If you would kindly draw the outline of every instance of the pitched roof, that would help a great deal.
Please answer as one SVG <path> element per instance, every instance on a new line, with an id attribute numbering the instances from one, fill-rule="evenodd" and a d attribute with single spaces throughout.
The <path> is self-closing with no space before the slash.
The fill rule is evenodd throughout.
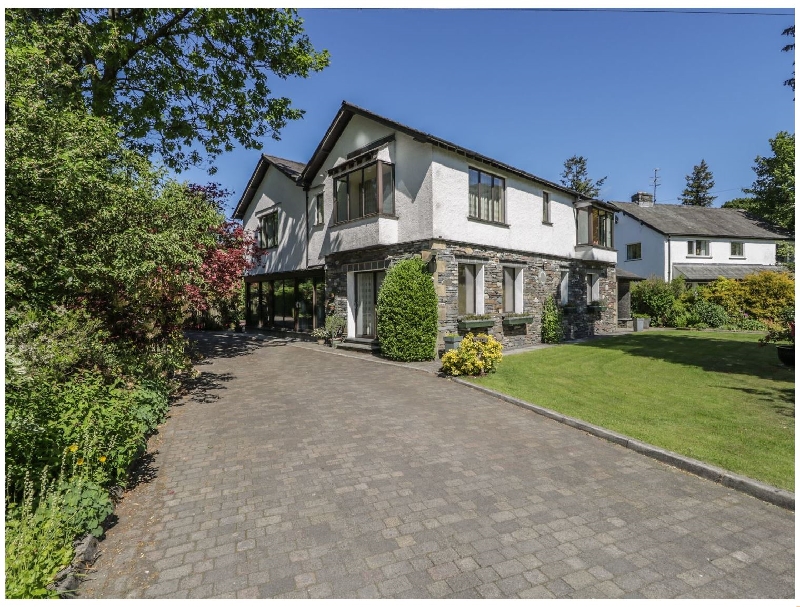
<path id="1" fill-rule="evenodd" d="M 655 204 L 650 207 L 642 207 L 635 203 L 613 202 L 612 204 L 621 211 L 660 233 L 667 235 L 698 236 L 779 240 L 789 239 L 787 235 L 774 226 L 747 214 L 744 210 L 738 209 L 661 204 Z"/>
<path id="2" fill-rule="evenodd" d="M 692 264 L 673 264 L 673 269 L 676 276 L 682 275 L 686 280 L 695 281 L 715 280 L 720 277 L 741 279 L 750 274 L 769 270 L 778 271 L 777 266 L 769 266 L 749 264 L 704 264 L 694 263 Z"/>
<path id="3" fill-rule="evenodd" d="M 233 215 L 233 219 L 243 219 L 244 212 L 251 202 L 256 190 L 264 177 L 269 167 L 273 166 L 295 183 L 305 167 L 303 163 L 264 154 L 262 154 L 252 175 L 237 205 Z"/>
<path id="4" fill-rule="evenodd" d="M 569 194 L 581 199 L 590 199 L 584 195 L 574 190 L 526 172 L 458 145 L 394 121 L 347 102 L 343 101 L 339 110 L 298 180 L 301 185 L 308 186 L 322 165 L 338 139 L 354 115 L 360 115 L 394 130 L 399 131 L 423 143 L 429 143 L 433 145 L 456 153 L 523 178 L 537 182 L 546 186 Z"/>

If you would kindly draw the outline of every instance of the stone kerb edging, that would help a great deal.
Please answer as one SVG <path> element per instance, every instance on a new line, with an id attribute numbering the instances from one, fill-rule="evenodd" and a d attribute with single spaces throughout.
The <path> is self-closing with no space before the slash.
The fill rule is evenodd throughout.
<path id="1" fill-rule="evenodd" d="M 791 511 L 795 511 L 795 497 L 794 493 L 745 477 L 717 467 L 634 439 L 626 436 L 498 392 L 459 378 L 448 378 L 455 382 L 495 397 L 572 427 L 609 441 L 695 475 L 712 481 Z"/>

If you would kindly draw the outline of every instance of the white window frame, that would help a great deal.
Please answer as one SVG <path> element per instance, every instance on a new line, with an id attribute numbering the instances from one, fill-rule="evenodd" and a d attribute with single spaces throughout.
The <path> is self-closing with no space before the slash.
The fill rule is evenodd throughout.
<path id="1" fill-rule="evenodd" d="M 642 260 L 642 249 L 641 242 L 636 243 L 630 243 L 626 245 L 626 261 L 637 260 Z M 637 244 L 639 248 L 639 257 L 630 257 L 630 247 L 636 246 Z"/>
<path id="2" fill-rule="evenodd" d="M 503 270 L 503 311 L 506 313 L 524 313 L 524 269 L 516 266 L 502 266 Z M 511 299 L 510 306 L 506 296 L 507 290 L 506 279 L 510 274 L 513 290 L 513 295 Z"/>
<path id="3" fill-rule="evenodd" d="M 710 240 L 697 239 L 687 241 L 687 257 L 711 257 L 710 248 Z M 698 243 L 705 243 L 705 251 L 703 252 L 701 246 L 701 252 L 697 254 Z"/>
<path id="4" fill-rule="evenodd" d="M 314 197 L 315 201 L 315 226 L 324 224 L 324 193 L 319 193 Z"/>
<path id="5" fill-rule="evenodd" d="M 280 229 L 280 223 L 277 209 L 276 209 L 259 216 L 259 226 L 258 231 L 259 239 L 259 247 L 265 249 L 277 248 L 279 243 Z M 273 239 L 269 238 L 268 221 L 274 219 L 275 224 L 274 229 Z"/>
<path id="6" fill-rule="evenodd" d="M 560 302 L 563 306 L 569 303 L 569 270 L 561 270 L 561 278 L 559 288 Z"/>
<path id="7" fill-rule="evenodd" d="M 745 243 L 741 241 L 733 241 L 729 244 L 731 245 L 730 257 L 735 258 L 745 258 Z M 734 253 L 734 246 L 737 245 L 741 248 L 741 253 Z"/>
<path id="8" fill-rule="evenodd" d="M 473 278 L 474 312 L 468 311 L 469 306 L 467 301 L 467 310 L 464 312 L 458 311 L 458 315 L 479 315 L 484 314 L 485 306 L 484 271 L 484 264 L 469 260 L 456 262 L 458 266 L 474 266 L 474 274 Z M 460 273 L 460 269 L 457 271 Z"/>
<path id="9" fill-rule="evenodd" d="M 600 300 L 599 278 L 599 274 L 591 273 L 586 273 L 587 295 L 587 304 Z"/>

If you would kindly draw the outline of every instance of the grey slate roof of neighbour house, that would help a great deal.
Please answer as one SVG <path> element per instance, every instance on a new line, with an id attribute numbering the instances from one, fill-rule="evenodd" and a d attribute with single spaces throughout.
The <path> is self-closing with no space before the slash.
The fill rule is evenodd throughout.
<path id="1" fill-rule="evenodd" d="M 777 267 L 751 264 L 673 264 L 673 269 L 675 276 L 682 276 L 689 281 L 711 281 L 720 277 L 740 279 L 750 274 L 761 272 L 771 268 L 777 271 Z"/>
<path id="2" fill-rule="evenodd" d="M 645 278 L 638 275 L 632 272 L 627 271 L 617 266 L 616 271 L 616 275 L 617 279 L 630 280 L 645 280 Z"/>
<path id="3" fill-rule="evenodd" d="M 790 238 L 774 226 L 748 215 L 741 209 L 690 206 L 686 205 L 655 204 L 650 207 L 642 207 L 635 203 L 613 202 L 612 204 L 621 211 L 660 233 L 667 235 L 698 236 L 776 240 L 784 240 Z"/>
<path id="4" fill-rule="evenodd" d="M 305 167 L 303 163 L 264 154 L 262 154 L 256 167 L 238 203 L 233 215 L 233 219 L 243 219 L 245 210 L 251 201 L 256 189 L 264 177 L 269 166 L 273 166 L 290 179 L 296 182 Z"/>

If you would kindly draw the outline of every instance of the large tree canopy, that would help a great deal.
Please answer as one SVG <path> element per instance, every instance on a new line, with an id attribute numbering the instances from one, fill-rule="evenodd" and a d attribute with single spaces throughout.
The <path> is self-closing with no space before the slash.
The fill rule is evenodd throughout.
<path id="1" fill-rule="evenodd" d="M 584 156 L 572 156 L 564 162 L 564 170 L 561 176 L 561 183 L 566 186 L 583 194 L 591 198 L 595 198 L 600 194 L 600 189 L 608 177 L 604 177 L 595 181 L 588 177 L 587 160 Z"/>
<path id="2" fill-rule="evenodd" d="M 249 148 L 260 148 L 260 139 L 268 135 L 276 139 L 287 122 L 301 117 L 304 111 L 292 107 L 289 98 L 271 95 L 272 77 L 306 76 L 329 65 L 328 52 L 316 52 L 302 29 L 302 21 L 294 9 L 153 9 L 136 8 L 130 9 L 6 9 L 6 47 L 18 40 L 33 41 L 42 51 L 50 72 L 73 70 L 70 85 L 51 92 L 56 96 L 74 101 L 82 98 L 93 115 L 107 118 L 119 125 L 129 146 L 148 156 L 158 154 L 166 165 L 178 170 L 200 162 L 204 153 L 210 161 L 223 151 L 230 151 L 236 142 Z"/>
<path id="3" fill-rule="evenodd" d="M 794 235 L 795 227 L 795 135 L 782 131 L 769 141 L 773 154 L 769 157 L 756 156 L 754 169 L 756 178 L 751 187 L 742 191 L 751 195 L 755 198 L 749 208 L 752 213 L 773 224 L 784 228 Z"/>

